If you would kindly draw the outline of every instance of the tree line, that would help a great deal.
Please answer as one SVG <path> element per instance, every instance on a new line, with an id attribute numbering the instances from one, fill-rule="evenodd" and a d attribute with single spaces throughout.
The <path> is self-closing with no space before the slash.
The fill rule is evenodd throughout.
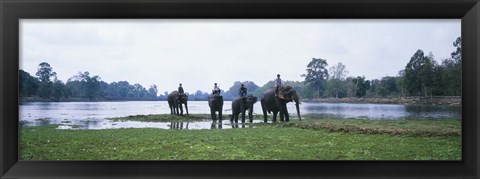
<path id="1" fill-rule="evenodd" d="M 301 93 L 304 98 L 335 97 L 333 98 L 354 97 L 398 97 L 421 96 L 425 97 L 440 96 L 461 96 L 462 82 L 461 38 L 459 37 L 452 43 L 456 50 L 451 53 L 451 58 L 442 59 L 440 64 L 436 61 L 434 55 L 430 52 L 427 56 L 421 48 L 415 52 L 406 65 L 405 68 L 400 70 L 396 76 L 386 76 L 379 79 L 366 80 L 364 76 L 355 76 L 347 77 L 348 72 L 344 64 L 339 63 L 327 69 L 328 64 L 327 60 L 319 58 L 313 58 L 307 66 L 307 73 L 300 76 L 305 77 L 304 83 L 310 88 Z"/>
<path id="2" fill-rule="evenodd" d="M 461 66 L 461 38 L 459 37 L 452 43 L 456 50 L 451 53 L 451 58 L 443 59 L 439 65 L 431 52 L 427 55 L 420 49 L 415 52 L 404 68 L 400 70 L 396 76 L 386 76 L 379 79 L 372 79 L 368 80 L 363 76 L 347 76 L 348 72 L 344 64 L 338 63 L 327 69 L 328 64 L 326 59 L 314 58 L 307 64 L 306 74 L 301 74 L 305 81 L 285 81 L 285 84 L 293 87 L 301 98 L 321 98 L 330 97 L 337 98 L 354 97 L 358 98 L 365 97 L 381 97 L 436 96 L 460 96 L 462 87 Z M 133 84 L 125 81 L 106 83 L 97 75 L 92 75 L 87 71 L 78 73 L 64 82 L 58 79 L 52 67 L 46 62 L 41 62 L 34 77 L 23 70 L 19 69 L 19 98 L 34 101 L 71 101 L 150 100 L 167 100 L 168 90 L 159 95 L 158 86 L 154 84 L 150 85 L 148 89 L 137 83 Z M 250 95 L 260 97 L 265 90 L 275 85 L 273 79 L 260 87 L 252 81 L 236 81 L 227 91 L 221 90 L 225 100 L 230 100 L 238 96 L 237 92 L 243 82 Z M 187 94 L 190 100 L 206 100 L 210 93 L 198 90 L 191 94 Z"/>

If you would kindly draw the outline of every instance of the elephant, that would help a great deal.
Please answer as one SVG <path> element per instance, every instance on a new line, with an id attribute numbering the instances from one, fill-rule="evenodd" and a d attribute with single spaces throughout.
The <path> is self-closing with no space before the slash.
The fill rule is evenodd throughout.
<path id="1" fill-rule="evenodd" d="M 275 95 L 275 88 L 268 89 L 263 93 L 263 97 L 261 99 L 261 105 L 264 117 L 264 122 L 267 123 L 267 111 L 269 114 L 273 111 L 273 118 L 272 122 L 276 122 L 276 117 L 279 111 L 280 113 L 280 120 L 289 122 L 289 116 L 288 111 L 286 105 L 289 102 L 294 101 L 295 103 L 297 114 L 300 121 L 301 119 L 299 107 L 300 101 L 299 103 L 299 98 L 295 90 L 290 86 L 283 86 L 279 88 L 278 95 Z"/>
<path id="2" fill-rule="evenodd" d="M 235 123 L 238 123 L 238 117 L 241 112 L 242 114 L 242 123 L 245 123 L 245 114 L 246 110 L 248 110 L 248 114 L 251 124 L 253 121 L 253 106 L 257 101 L 257 97 L 251 95 L 247 95 L 249 96 L 235 98 L 232 102 L 232 115 L 230 120 L 232 124 L 234 119 L 235 119 Z"/>
<path id="3" fill-rule="evenodd" d="M 186 114 L 189 115 L 188 110 L 188 104 L 187 106 L 188 96 L 185 94 L 181 94 L 177 91 L 173 91 L 168 95 L 168 99 L 167 97 L 168 102 L 171 112 L 172 115 L 183 115 L 183 109 L 182 104 L 185 104 Z M 179 110 L 180 108 L 180 112 Z"/>
<path id="4" fill-rule="evenodd" d="M 210 109 L 211 117 L 214 123 L 217 119 L 216 112 L 218 112 L 218 119 L 220 120 L 220 124 L 222 122 L 222 118 L 223 102 L 223 96 L 216 94 L 211 94 L 208 98 L 208 102 Z"/>

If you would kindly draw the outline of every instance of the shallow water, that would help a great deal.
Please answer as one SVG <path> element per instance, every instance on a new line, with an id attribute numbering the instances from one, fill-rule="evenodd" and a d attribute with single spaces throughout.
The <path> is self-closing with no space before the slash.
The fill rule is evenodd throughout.
<path id="1" fill-rule="evenodd" d="M 163 114 L 169 114 L 170 110 L 166 101 L 128 101 L 126 102 L 38 102 L 26 103 L 19 106 L 19 119 L 21 125 L 32 126 L 42 126 L 54 124 L 60 125 L 59 129 L 106 129 L 129 128 L 154 128 L 171 129 L 175 128 L 186 129 L 212 129 L 212 122 L 208 119 L 198 122 L 192 122 L 176 124 L 168 122 L 111 121 L 106 118 L 121 117 L 132 115 Z M 339 118 L 383 120 L 416 119 L 420 118 L 439 119 L 461 119 L 461 106 L 408 105 L 386 104 L 360 104 L 338 103 L 311 103 L 305 102 L 300 105 L 300 110 L 303 118 L 315 118 L 319 119 L 328 118 Z M 209 109 L 207 101 L 189 101 L 189 114 L 209 114 Z M 288 103 L 287 107 L 292 118 L 297 118 L 294 103 Z M 226 115 L 231 114 L 231 101 L 225 101 L 224 105 L 223 114 Z M 254 114 L 262 114 L 260 104 L 258 101 L 254 106 Z M 232 128 L 229 119 L 224 120 L 221 128 L 224 129 Z M 263 120 L 255 119 L 254 123 L 263 122 Z M 270 113 L 269 122 L 272 118 Z M 220 128 L 218 125 L 214 128 Z"/>
<path id="2" fill-rule="evenodd" d="M 208 121 L 179 122 L 151 122 L 129 121 L 121 121 L 123 122 L 116 121 L 112 121 L 102 120 L 104 121 L 90 122 L 85 122 L 74 124 L 69 123 L 67 124 L 60 124 L 57 129 L 86 129 L 91 130 L 112 129 L 135 128 L 152 128 L 167 129 L 190 130 L 213 129 L 220 129 L 243 128 L 250 128 L 249 123 L 243 123 L 233 124 L 226 120 L 222 121 L 222 123 L 219 122 L 215 123 Z M 254 120 L 253 123 L 261 123 L 261 120 Z"/>

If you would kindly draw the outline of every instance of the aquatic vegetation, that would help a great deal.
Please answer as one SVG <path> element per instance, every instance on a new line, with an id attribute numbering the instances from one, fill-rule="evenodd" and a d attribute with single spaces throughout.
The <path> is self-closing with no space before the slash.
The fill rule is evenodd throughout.
<path id="1" fill-rule="evenodd" d="M 350 132 L 362 134 L 378 134 L 401 135 L 424 136 L 461 136 L 461 120 L 432 120 L 428 119 L 406 120 L 369 120 L 347 119 L 342 120 L 334 119 L 330 119 L 328 120 L 317 120 L 297 121 L 289 123 L 279 123 L 278 125 L 282 127 L 295 127 L 305 129 L 324 130 L 333 131 Z"/>

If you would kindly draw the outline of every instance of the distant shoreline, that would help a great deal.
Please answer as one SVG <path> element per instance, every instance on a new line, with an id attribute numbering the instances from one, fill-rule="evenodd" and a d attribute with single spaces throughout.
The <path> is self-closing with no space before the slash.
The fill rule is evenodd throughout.
<path id="1" fill-rule="evenodd" d="M 451 96 L 443 97 L 439 96 L 437 97 L 428 98 L 422 97 L 402 97 L 380 98 L 305 98 L 301 99 L 301 102 L 306 102 L 329 103 L 344 103 L 367 104 L 417 104 L 440 105 L 454 105 L 461 106 L 461 96 Z M 138 101 L 167 101 L 165 100 L 141 100 L 137 99 L 127 100 L 95 100 L 91 101 L 82 99 L 74 99 L 60 100 L 37 98 L 19 98 L 19 104 L 30 102 L 115 102 Z M 207 101 L 205 100 L 189 100 L 192 101 Z M 225 101 L 231 101 L 230 99 Z"/>
<path id="2" fill-rule="evenodd" d="M 307 99 L 303 99 L 300 101 L 307 102 L 333 103 L 350 103 L 367 104 L 365 103 L 372 104 L 416 104 L 439 105 L 454 105 L 461 106 L 461 96 L 437 96 L 435 97 L 402 97 L 380 98 L 321 98 Z"/>

